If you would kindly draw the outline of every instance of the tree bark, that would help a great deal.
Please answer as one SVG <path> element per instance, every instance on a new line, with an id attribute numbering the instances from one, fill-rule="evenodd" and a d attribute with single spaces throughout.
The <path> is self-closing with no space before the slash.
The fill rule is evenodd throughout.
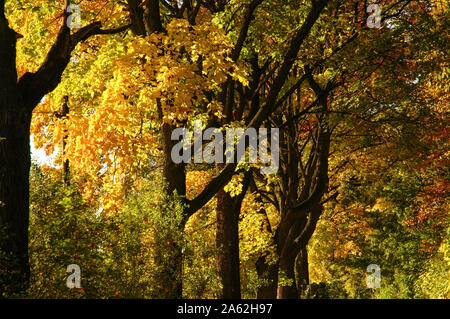
<path id="1" fill-rule="evenodd" d="M 0 226 L 5 234 L 0 243 L 0 255 L 7 260 L 0 259 L 0 293 L 15 294 L 24 291 L 28 286 L 30 271 L 28 256 L 29 193 L 29 172 L 31 163 L 29 134 L 31 117 L 31 113 L 15 104 L 10 106 L 3 104 L 8 100 L 15 100 L 14 96 L 5 99 L 5 92 L 2 91 L 0 113 L 0 155 Z M 14 91 L 6 94 L 7 95 L 14 95 Z"/>
<path id="2" fill-rule="evenodd" d="M 216 264 L 217 262 L 217 272 L 222 285 L 222 299 L 241 299 L 240 282 L 239 255 L 238 226 L 238 212 L 234 209 L 233 200 L 229 194 L 222 189 L 217 193 L 217 204 L 216 213 L 217 219 L 216 242 L 216 246 L 218 250 Z"/>
<path id="3" fill-rule="evenodd" d="M 288 254 L 280 255 L 280 264 L 279 269 L 281 273 L 289 283 L 284 284 L 279 286 L 278 290 L 278 294 L 277 299 L 297 299 L 299 298 L 295 280 L 295 257 L 296 255 L 294 251 L 292 251 Z"/>
<path id="4" fill-rule="evenodd" d="M 278 286 L 277 299 L 298 299 L 299 295 L 296 284 L 295 267 L 295 260 L 299 250 L 294 247 L 294 239 L 301 233 L 305 226 L 306 222 L 305 218 L 299 218 L 289 223 L 287 217 L 281 221 L 284 225 L 289 224 L 288 228 L 281 227 L 277 237 L 277 247 L 280 260 L 279 261 L 279 268 L 280 276 L 285 279 L 282 284 Z M 288 212 L 289 216 L 293 215 L 292 211 L 285 209 Z M 282 230 L 286 229 L 286 231 Z"/>
<path id="5" fill-rule="evenodd" d="M 59 111 L 55 113 L 56 117 L 64 120 L 68 118 L 69 112 L 68 100 L 69 100 L 68 96 L 64 96 L 64 102 Z M 66 186 L 70 186 L 70 163 L 69 159 L 64 159 L 63 157 L 63 181 Z M 66 129 L 63 137 L 62 140 L 62 156 L 64 157 L 66 150 L 68 133 Z"/>
<path id="6" fill-rule="evenodd" d="M 303 296 L 307 290 L 307 286 L 309 285 L 309 269 L 308 258 L 307 247 L 303 247 L 297 256 L 296 261 L 297 284 L 298 291 L 300 296 Z"/>
<path id="7" fill-rule="evenodd" d="M 241 194 L 232 197 L 222 189 L 217 193 L 217 200 L 216 215 L 217 219 L 216 246 L 218 250 L 216 263 L 218 275 L 221 281 L 222 287 L 222 299 L 241 299 L 240 278 L 239 243 L 239 216 L 243 199 L 248 187 L 250 174 L 248 171 L 245 175 L 243 188 Z"/>
<path id="8" fill-rule="evenodd" d="M 257 289 L 257 294 L 256 299 L 276 299 L 277 297 L 278 276 L 278 272 L 279 266 L 278 262 L 273 264 L 269 264 L 266 259 L 264 255 L 257 260 L 256 264 L 256 268 L 258 279 L 265 283 Z"/>
<path id="9" fill-rule="evenodd" d="M 177 164 L 172 161 L 171 156 L 171 151 L 173 147 L 178 141 L 171 140 L 172 131 L 176 128 L 174 126 L 168 123 L 163 123 L 163 112 L 159 101 L 157 101 L 159 117 L 162 124 L 162 142 L 164 154 L 163 165 L 163 176 L 166 184 L 165 189 L 167 196 L 171 197 L 176 194 L 182 200 L 184 200 L 186 193 L 186 177 L 185 164 L 181 163 Z M 174 251 L 171 255 L 175 258 L 172 262 L 173 266 L 166 271 L 167 281 L 166 285 L 168 289 L 164 296 L 169 299 L 181 299 L 183 290 L 182 279 L 182 272 L 183 258 L 182 247 L 177 245 L 172 247 Z M 187 220 L 186 213 L 184 212 L 183 221 L 179 226 L 179 231 L 180 233 L 184 232 L 184 227 Z M 163 264 L 167 264 L 167 261 L 162 260 Z"/>
<path id="10" fill-rule="evenodd" d="M 28 176 L 31 163 L 29 145 L 29 135 L 31 116 L 31 111 L 24 105 L 17 85 L 16 56 L 16 42 L 17 34 L 10 28 L 4 15 L 4 3 L 0 0 L 0 64 L 1 68 L 0 85 L 0 232 L 2 236 L 0 243 L 0 294 L 14 294 L 22 292 L 27 288 L 30 271 L 28 256 L 28 247 L 29 181 Z"/>
<path id="11" fill-rule="evenodd" d="M 264 255 L 259 257 L 255 264 L 256 268 L 258 279 L 262 284 L 258 287 L 257 292 L 257 299 L 276 299 L 277 295 L 278 277 L 278 271 L 279 267 L 278 260 L 274 263 L 270 263 L 267 259 L 268 253 Z M 265 229 L 261 230 L 273 234 L 269 219 L 266 210 L 263 208 L 261 208 L 258 213 L 263 215 L 265 219 Z M 257 190 L 256 184 L 252 182 L 251 186 L 253 191 Z M 261 197 L 257 196 L 255 200 L 260 203 L 263 204 Z M 275 238 L 272 237 L 270 245 L 275 245 Z"/>

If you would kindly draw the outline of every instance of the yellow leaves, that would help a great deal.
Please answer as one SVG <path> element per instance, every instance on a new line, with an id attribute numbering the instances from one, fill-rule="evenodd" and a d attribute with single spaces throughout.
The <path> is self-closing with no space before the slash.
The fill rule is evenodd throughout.
<path id="1" fill-rule="evenodd" d="M 447 1 L 435 1 L 434 4 L 435 4 L 432 9 L 434 14 L 438 15 L 439 14 L 443 14 L 446 12 L 448 12 L 448 5 L 449 5 Z"/>
<path id="2" fill-rule="evenodd" d="M 211 173 L 207 171 L 191 171 L 187 173 L 186 178 L 186 195 L 188 199 L 191 199 L 200 194 L 203 189 L 205 188 L 209 181 L 211 177 Z"/>
<path id="3" fill-rule="evenodd" d="M 219 118 L 217 119 L 223 119 L 221 118 L 225 117 L 222 112 L 223 108 L 223 104 L 216 100 L 212 100 L 207 106 L 207 109 L 209 113 L 213 113 L 215 117 Z"/>
<path id="4" fill-rule="evenodd" d="M 276 257 L 275 248 L 272 244 L 273 243 L 272 234 L 267 231 L 268 228 L 267 221 L 265 214 L 261 213 L 261 209 L 265 208 L 260 202 L 256 200 L 254 194 L 247 194 L 243 202 L 241 211 L 242 219 L 239 226 L 240 230 L 240 249 L 243 261 L 254 258 L 257 258 L 267 253 L 269 253 L 267 261 L 275 261 Z"/>
<path id="5" fill-rule="evenodd" d="M 100 192 L 104 195 L 102 205 L 105 212 L 117 211 L 122 203 L 121 199 L 126 191 L 125 182 L 135 179 L 136 173 L 141 165 L 148 165 L 146 160 L 157 144 L 151 125 L 152 113 L 148 111 L 148 106 L 141 104 L 136 104 L 132 101 L 136 96 L 135 92 L 129 92 L 124 89 L 128 86 L 129 77 L 125 75 L 120 75 L 109 83 L 108 88 L 99 99 L 100 104 L 94 109 L 89 110 L 83 114 L 70 113 L 69 120 L 55 120 L 46 129 L 52 128 L 52 144 L 60 145 L 63 138 L 67 135 L 66 142 L 65 157 L 69 159 L 75 180 L 80 181 L 87 180 L 84 184 L 83 191 L 87 201 L 89 202 L 98 197 Z M 35 129 L 39 129 L 43 125 L 37 124 Z"/>
<path id="6" fill-rule="evenodd" d="M 167 26 L 167 34 L 152 34 L 146 37 L 104 37 L 80 45 L 74 53 L 77 60 L 70 64 L 64 75 L 60 86 L 45 99 L 40 108 L 52 111 L 60 108 L 65 96 L 69 97 L 70 116 L 68 121 L 57 120 L 52 114 L 35 114 L 32 127 L 38 146 L 47 147 L 49 152 L 60 148 L 62 140 L 66 135 L 65 158 L 69 159 L 74 178 L 83 183 L 85 195 L 94 199 L 103 194 L 102 208 L 113 211 L 120 205 L 120 196 L 139 179 L 137 172 L 149 163 L 149 156 L 160 156 L 155 132 L 160 126 L 156 100 L 160 102 L 163 115 L 162 122 L 177 124 L 196 115 L 207 112 L 219 118 L 223 117 L 221 104 L 206 97 L 206 91 L 217 93 L 228 76 L 248 85 L 246 65 L 235 65 L 229 57 L 232 45 L 224 31 L 213 24 L 206 14 L 202 14 L 202 20 L 192 26 L 184 19 L 173 19 Z M 199 181 L 205 181 L 208 177 L 204 177 L 191 182 L 195 185 L 191 191 L 197 193 Z M 231 193 L 238 194 L 240 190 L 238 181 Z"/>
<path id="7" fill-rule="evenodd" d="M 169 124 L 173 122 L 173 116 L 169 115 L 170 116 L 165 116 L 163 119 L 163 123 L 165 123 Z"/>
<path id="8" fill-rule="evenodd" d="M 200 105 L 207 101 L 204 91 L 220 90 L 220 85 L 226 80 L 229 75 L 247 85 L 245 66 L 237 66 L 227 57 L 231 49 L 231 43 L 222 30 L 208 21 L 192 26 L 184 19 L 173 19 L 167 27 L 167 34 L 153 34 L 146 37 L 138 37 L 132 40 L 126 55 L 119 59 L 121 65 L 120 72 L 126 74 L 136 73 L 136 89 L 145 90 L 145 94 L 141 92 L 139 99 L 144 99 L 154 104 L 156 99 L 160 99 L 163 106 L 164 116 L 176 120 L 182 121 L 195 114 Z M 133 60 L 137 63 L 129 63 Z M 115 78 L 120 77 L 116 73 Z M 215 107 L 214 112 L 219 110 Z"/>
<path id="9" fill-rule="evenodd" d="M 248 86 L 249 84 L 248 77 L 248 73 L 242 69 L 236 68 L 234 72 L 230 75 L 233 77 L 243 84 L 244 86 Z"/>
<path id="10" fill-rule="evenodd" d="M 119 210 L 123 203 L 124 196 L 124 190 L 123 186 L 118 183 L 109 183 L 104 185 L 104 189 L 107 194 L 109 194 L 109 196 L 107 196 L 103 197 L 102 204 L 103 211 L 107 214 L 119 211 Z"/>
<path id="11" fill-rule="evenodd" d="M 392 207 L 392 205 L 383 198 L 378 198 L 376 201 L 375 205 L 371 207 L 370 211 L 379 211 L 383 212 Z"/>
<path id="12" fill-rule="evenodd" d="M 243 182 L 244 175 L 243 173 L 239 173 L 241 174 L 234 175 L 231 180 L 224 188 L 225 191 L 230 194 L 231 197 L 234 197 L 240 194 L 241 194 L 243 186 L 242 182 Z"/>

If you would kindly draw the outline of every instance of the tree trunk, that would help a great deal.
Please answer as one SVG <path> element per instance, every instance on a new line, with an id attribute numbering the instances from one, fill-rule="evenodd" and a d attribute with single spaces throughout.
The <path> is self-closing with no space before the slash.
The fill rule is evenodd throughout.
<path id="1" fill-rule="evenodd" d="M 290 253 L 284 254 L 280 256 L 279 268 L 285 283 L 280 285 L 278 288 L 278 294 L 277 299 L 299 299 L 298 292 L 296 285 L 295 274 L 295 261 L 296 253 L 291 251 Z"/>
<path id="2" fill-rule="evenodd" d="M 241 299 L 240 282 L 239 253 L 239 242 L 238 238 L 239 234 L 238 224 L 239 218 L 239 211 L 234 210 L 233 198 L 226 192 L 222 188 L 217 195 L 217 205 L 216 212 L 217 220 L 216 245 L 218 250 L 217 257 L 217 271 L 221 281 L 222 287 L 222 299 Z"/>
<path id="3" fill-rule="evenodd" d="M 173 147 L 178 141 L 171 141 L 171 135 L 174 128 L 173 126 L 167 123 L 162 124 L 163 145 L 164 153 L 163 174 L 166 184 L 166 194 L 170 197 L 175 194 L 181 198 L 184 198 L 186 191 L 186 180 L 185 163 L 176 164 L 171 160 L 171 151 Z M 173 250 L 171 256 L 174 256 L 174 260 L 169 262 L 174 266 L 167 270 L 167 274 L 168 280 L 167 284 L 168 290 L 164 297 L 171 299 L 182 299 L 182 272 L 183 258 L 182 247 L 178 245 L 175 246 L 171 247 Z M 180 232 L 184 232 L 184 227 L 187 220 L 184 220 L 181 224 L 179 230 Z M 162 120 L 162 112 L 160 112 L 161 122 Z M 167 261 L 163 261 L 164 264 L 168 264 Z"/>
<path id="4" fill-rule="evenodd" d="M 297 285 L 299 293 L 300 296 L 304 296 L 306 294 L 308 285 L 309 285 L 309 276 L 307 247 L 303 247 L 299 253 L 296 260 Z"/>
<path id="5" fill-rule="evenodd" d="M 265 256 L 262 256 L 257 260 L 256 265 L 257 274 L 259 280 L 263 281 L 263 285 L 257 288 L 257 293 L 256 299 L 277 299 L 278 274 L 278 263 L 270 264 L 267 263 Z"/>
<path id="6" fill-rule="evenodd" d="M 29 173 L 31 161 L 30 156 L 29 135 L 31 116 L 31 108 L 27 108 L 24 104 L 17 83 L 16 58 L 16 41 L 17 35 L 9 26 L 4 14 L 4 2 L 0 1 L 0 64 L 1 68 L 0 85 L 0 239 L 0 296 L 21 293 L 27 288 L 30 274 L 30 269 L 28 257 L 29 192 Z"/>
<path id="7" fill-rule="evenodd" d="M 278 269 L 279 267 L 278 260 L 274 263 L 270 263 L 266 260 L 267 254 L 258 258 L 256 265 L 256 269 L 259 281 L 262 285 L 257 289 L 257 299 L 277 299 L 278 274 Z M 266 210 L 263 208 L 261 208 L 258 213 L 263 215 L 265 219 L 265 229 L 262 229 L 262 231 L 266 231 L 271 234 L 273 233 L 271 228 L 269 219 L 268 219 Z M 261 197 L 257 196 L 255 200 L 260 203 L 263 204 Z M 275 243 L 275 236 L 269 244 L 274 245 Z M 251 185 L 254 190 L 258 189 L 254 183 Z"/>
<path id="8" fill-rule="evenodd" d="M 247 172 L 243 182 L 244 183 L 242 191 L 239 195 L 232 197 L 222 189 L 217 193 L 217 200 L 216 215 L 217 219 L 216 246 L 218 250 L 217 257 L 217 270 L 222 286 L 222 299 L 241 299 L 240 278 L 239 243 L 239 217 L 241 206 L 243 200 L 249 184 L 250 173 Z"/>
<path id="9" fill-rule="evenodd" d="M 4 105 L 7 100 L 11 101 L 15 98 L 4 98 L 9 92 L 2 91 L 0 110 L 0 233 L 2 233 L 2 239 L 0 243 L 0 293 L 13 294 L 23 292 L 27 287 L 30 274 L 30 269 L 28 257 L 28 235 L 29 213 L 29 172 L 31 163 L 30 156 L 30 143 L 29 136 L 31 113 L 15 105 Z"/>
<path id="10" fill-rule="evenodd" d="M 64 102 L 59 111 L 55 114 L 57 118 L 65 119 L 69 116 L 68 95 L 64 96 Z M 70 186 L 70 163 L 69 159 L 63 159 L 63 181 L 66 186 Z M 66 152 L 67 142 L 68 133 L 66 129 L 63 137 L 62 140 L 62 154 L 64 158 L 64 156 Z"/>

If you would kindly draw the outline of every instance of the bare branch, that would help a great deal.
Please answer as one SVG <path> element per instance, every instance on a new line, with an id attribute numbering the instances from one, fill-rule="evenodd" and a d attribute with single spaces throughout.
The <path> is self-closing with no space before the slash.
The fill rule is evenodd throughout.
<path id="1" fill-rule="evenodd" d="M 186 203 L 188 206 L 186 210 L 186 219 L 193 214 L 207 203 L 220 189 L 230 181 L 235 171 L 236 165 L 235 163 L 231 163 L 226 165 L 224 169 L 215 177 L 213 178 L 205 188 L 197 197 L 192 200 L 187 200 Z"/>

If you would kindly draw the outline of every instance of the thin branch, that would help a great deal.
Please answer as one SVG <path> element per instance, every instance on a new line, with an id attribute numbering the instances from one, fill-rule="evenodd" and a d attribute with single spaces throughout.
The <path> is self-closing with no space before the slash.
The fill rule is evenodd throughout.
<path id="1" fill-rule="evenodd" d="M 245 41 L 247 37 L 250 24 L 253 19 L 253 15 L 256 8 L 265 0 L 253 0 L 248 7 L 244 17 L 244 22 L 239 35 L 238 39 L 234 48 L 231 55 L 231 59 L 236 62 L 242 50 Z"/>

